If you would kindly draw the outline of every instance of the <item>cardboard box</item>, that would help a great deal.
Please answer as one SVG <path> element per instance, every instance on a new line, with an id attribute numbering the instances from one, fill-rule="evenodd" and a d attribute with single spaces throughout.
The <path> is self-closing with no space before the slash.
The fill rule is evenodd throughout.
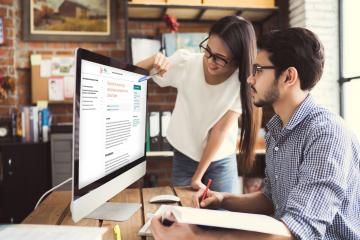
<path id="1" fill-rule="evenodd" d="M 203 5 L 207 5 L 226 6 L 243 7 L 269 8 L 275 7 L 275 0 L 221 0 L 221 2 L 218 0 L 203 0 Z"/>
<path id="2" fill-rule="evenodd" d="M 170 4 L 188 5 L 201 5 L 202 1 L 203 0 L 167 0 L 167 3 Z"/>

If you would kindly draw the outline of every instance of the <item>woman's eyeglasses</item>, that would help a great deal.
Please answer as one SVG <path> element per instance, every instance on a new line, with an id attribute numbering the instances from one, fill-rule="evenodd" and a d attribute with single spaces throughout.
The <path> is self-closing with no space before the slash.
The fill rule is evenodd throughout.
<path id="1" fill-rule="evenodd" d="M 253 64 L 252 73 L 253 76 L 255 77 L 258 72 L 262 72 L 264 68 L 265 69 L 275 69 L 275 66 L 262 66 L 258 64 Z"/>
<path id="2" fill-rule="evenodd" d="M 230 61 L 222 57 L 211 52 L 211 51 L 207 46 L 203 46 L 204 42 L 208 40 L 208 38 L 207 38 L 199 44 L 200 51 L 205 54 L 203 55 L 208 59 L 212 58 L 212 59 L 217 66 L 221 67 L 225 67 Z"/>

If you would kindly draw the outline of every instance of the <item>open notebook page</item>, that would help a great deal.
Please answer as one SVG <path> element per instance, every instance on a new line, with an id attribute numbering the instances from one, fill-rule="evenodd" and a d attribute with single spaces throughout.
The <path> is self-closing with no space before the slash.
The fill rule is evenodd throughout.
<path id="1" fill-rule="evenodd" d="M 203 209 L 168 205 L 161 205 L 161 206 L 154 215 L 164 215 L 166 212 L 171 211 L 178 222 L 192 224 L 209 226 L 243 230 L 286 236 L 290 236 L 290 233 L 283 223 L 269 216 L 258 214 L 252 214 L 235 212 L 218 210 Z M 145 236 L 152 236 L 149 228 L 151 219 L 149 217 L 148 220 L 140 230 L 138 235 Z"/>
<path id="2" fill-rule="evenodd" d="M 271 217 L 265 215 L 257 214 L 252 214 L 236 212 L 216 210 L 194 208 L 177 206 L 173 206 L 169 209 L 173 214 L 178 222 L 192 224 L 202 225 L 225 228 L 237 229 L 271 234 L 287 236 L 291 236 L 288 230 L 283 223 Z"/>

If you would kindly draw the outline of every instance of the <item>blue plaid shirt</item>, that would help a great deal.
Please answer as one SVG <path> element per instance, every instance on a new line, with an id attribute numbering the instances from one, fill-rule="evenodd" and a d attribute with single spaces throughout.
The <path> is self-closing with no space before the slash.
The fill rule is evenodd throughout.
<path id="1" fill-rule="evenodd" d="M 275 212 L 275 218 L 284 222 L 297 239 L 360 239 L 360 146 L 354 135 L 345 127 L 343 122 L 340 118 L 315 104 L 311 96 L 308 96 L 298 108 L 291 118 L 287 125 L 283 128 L 281 119 L 277 114 L 267 123 L 266 144 L 266 172 L 264 195 L 273 201 Z"/>

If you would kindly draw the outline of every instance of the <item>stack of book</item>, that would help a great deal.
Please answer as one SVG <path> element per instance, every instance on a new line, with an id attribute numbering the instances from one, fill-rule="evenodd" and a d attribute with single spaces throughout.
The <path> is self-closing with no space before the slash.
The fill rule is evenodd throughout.
<path id="1" fill-rule="evenodd" d="M 41 141 L 46 142 L 48 141 L 48 128 L 49 116 L 47 108 L 40 109 L 36 106 L 23 106 L 18 116 L 21 118 L 17 121 L 21 124 L 21 131 L 18 132 L 22 134 L 20 136 L 23 142 L 37 142 Z"/>

